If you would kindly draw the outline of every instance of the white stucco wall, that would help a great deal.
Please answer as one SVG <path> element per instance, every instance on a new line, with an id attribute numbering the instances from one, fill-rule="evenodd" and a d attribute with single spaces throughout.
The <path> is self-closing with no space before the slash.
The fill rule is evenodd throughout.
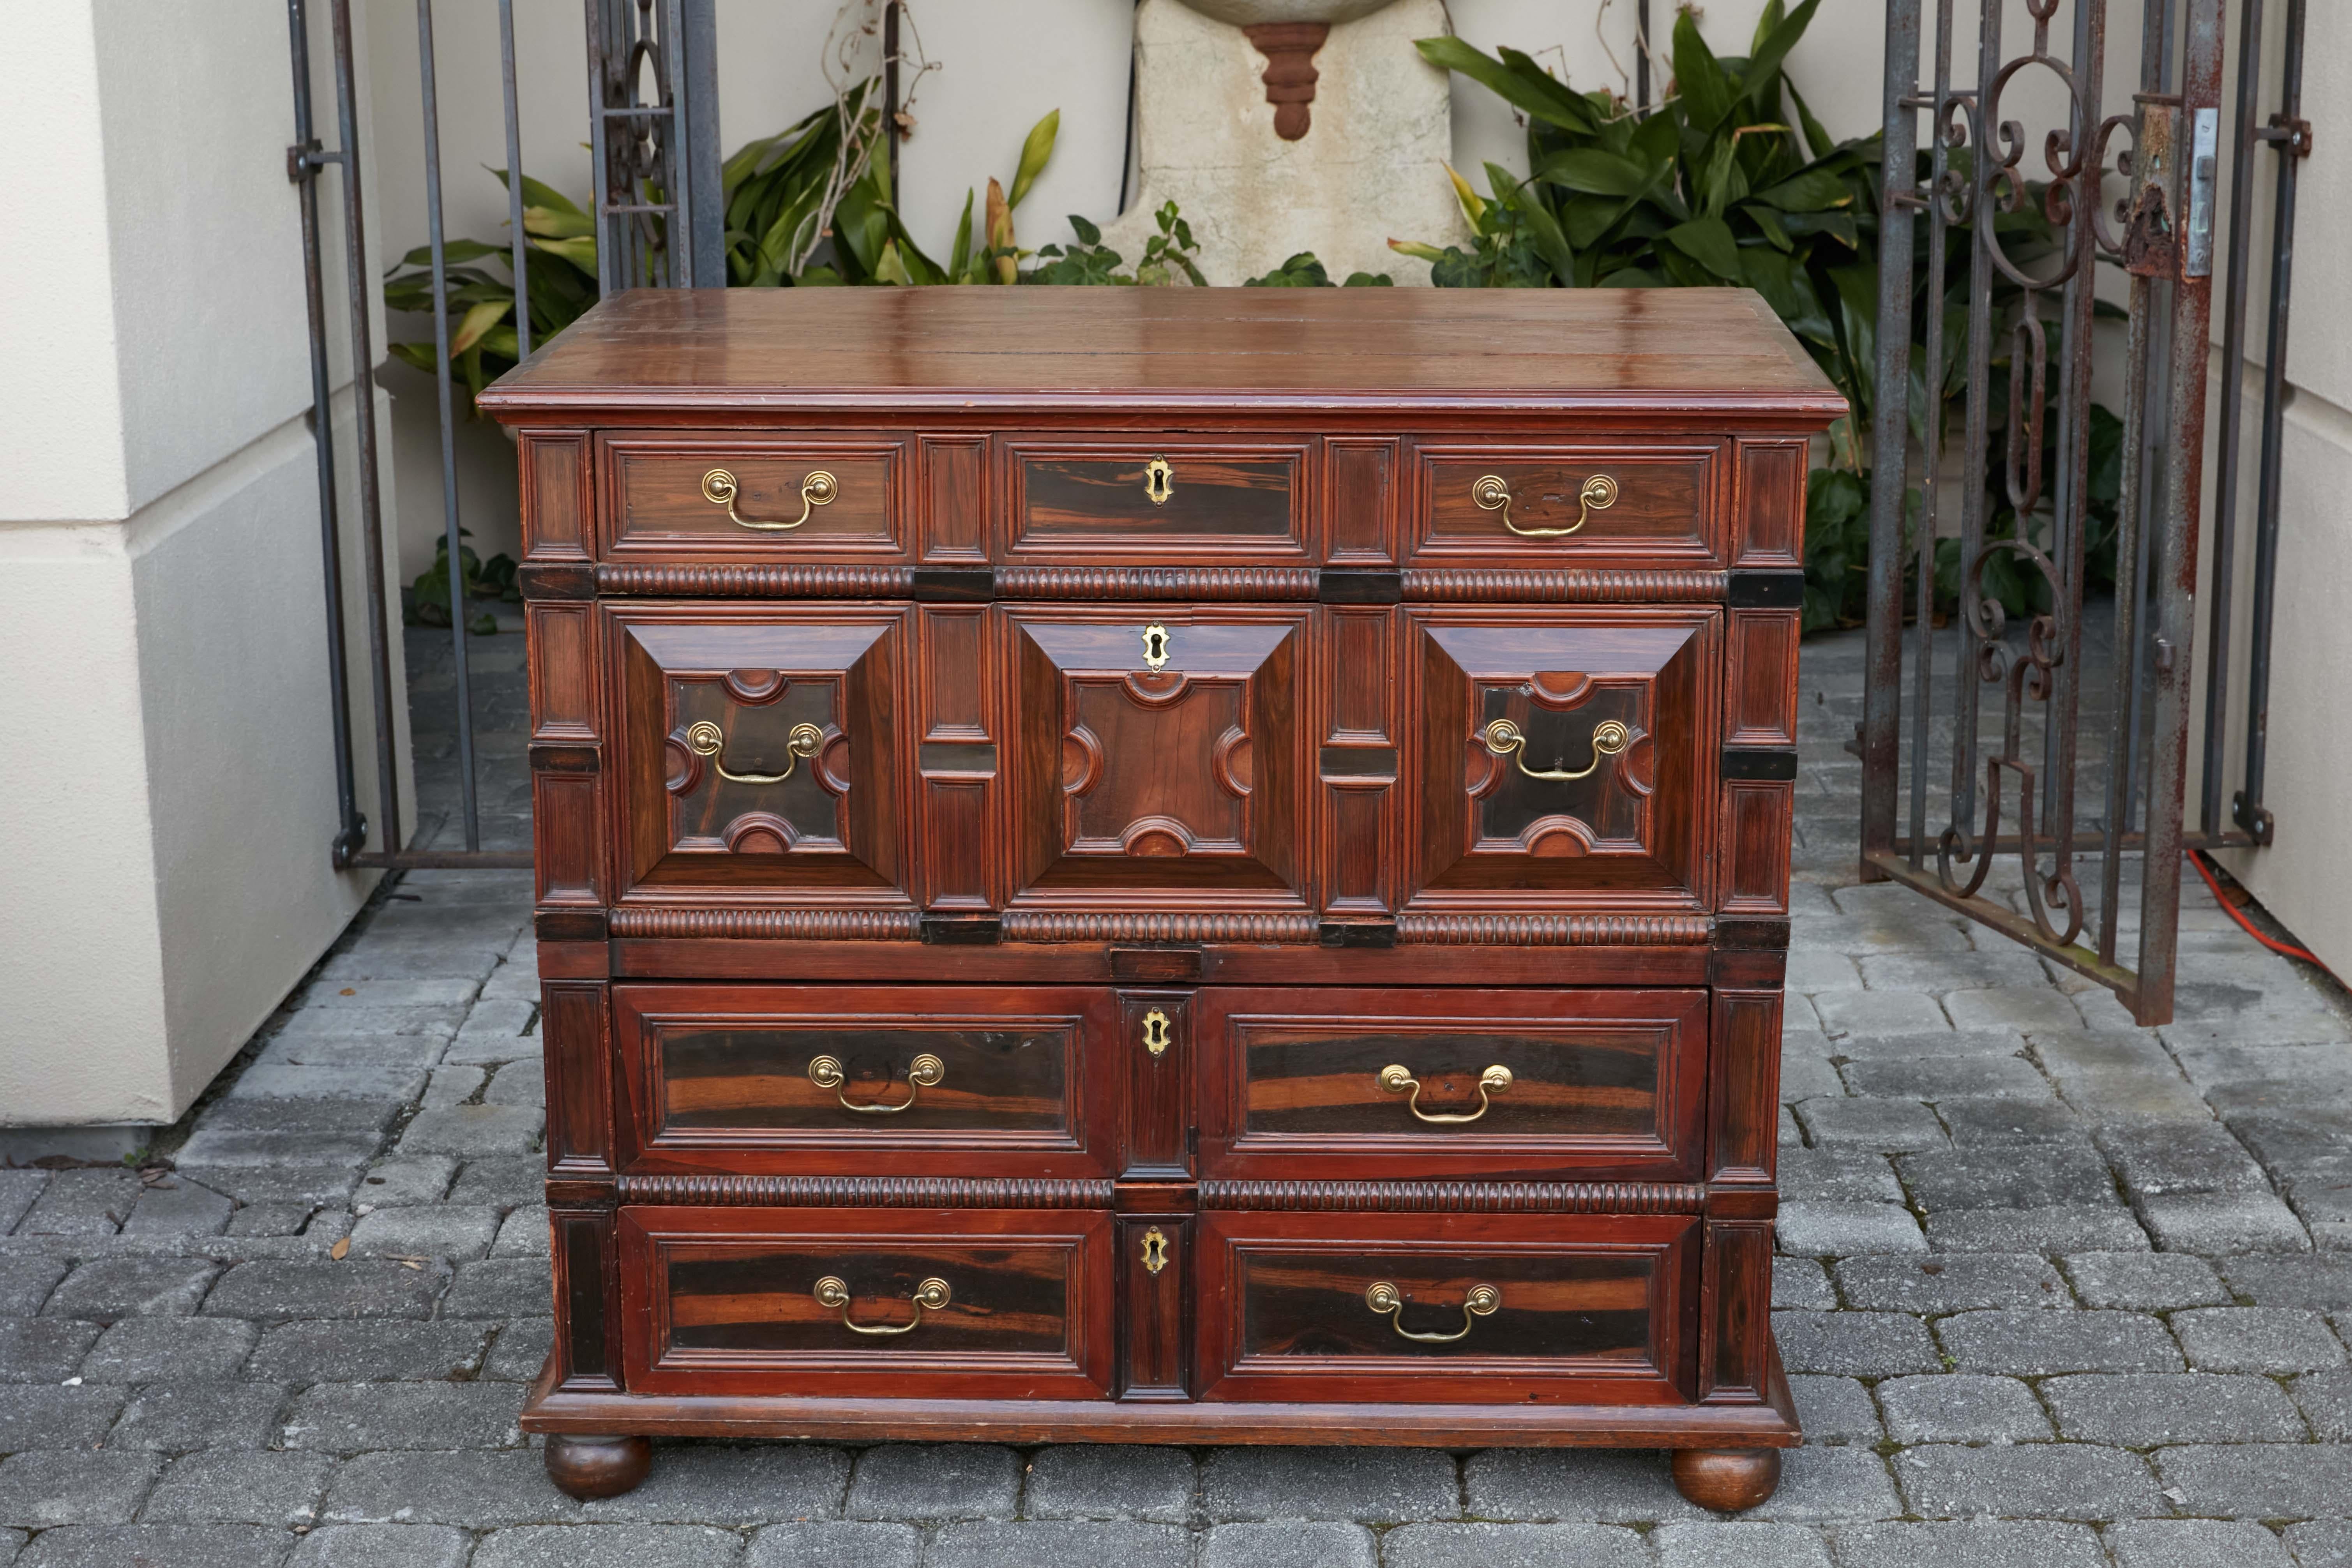
<path id="1" fill-rule="evenodd" d="M 326 848 L 336 824 L 324 660 L 325 631 L 296 195 L 283 171 L 292 128 L 285 7 L 269 0 L 59 0 L 24 11 L 21 136 L 28 185 L 0 260 L 0 415 L 11 435 L 0 485 L 0 1125 L 172 1121 L 331 942 L 373 880 L 331 870 Z M 358 577 L 356 508 L 346 505 L 347 571 Z M 373 754 L 363 735 L 357 764 L 372 814 Z M 352 475 L 346 390 L 342 475 Z"/>
<path id="2" fill-rule="evenodd" d="M 2347 584 L 2352 584 L 2352 202 L 2347 202 L 2346 153 L 2352 146 L 2352 14 L 2325 5 L 2309 9 L 2303 111 L 2314 127 L 2315 153 L 2301 167 L 2283 433 L 2279 542 L 2265 799 L 2277 822 L 2273 846 L 2220 857 L 2284 924 L 2339 975 L 2352 975 L 2352 729 L 2338 720 L 2345 691 L 2352 689 L 2352 615 L 2347 615 Z M 2242 784 L 2262 366 L 2265 363 L 2271 206 L 2278 158 L 2265 148 L 2255 153 L 2255 228 L 2250 269 L 2243 445 L 2238 494 L 2229 730 L 2221 800 L 2225 825 L 2232 795 Z M 2227 270 L 2217 273 L 2214 374 L 2209 388 L 2208 520 L 2215 479 L 2222 361 L 2219 311 Z M 2283 37 L 2274 17 L 2265 46 L 2264 112 L 2278 100 Z M 2200 784 L 2201 728 L 2191 731 L 2190 819 Z M 2208 608 L 2200 600 L 2199 670 L 2210 660 Z M 2210 582 L 2212 533 L 2207 530 L 2204 575 Z M 2225 181 L 2231 155 L 2224 132 Z"/>

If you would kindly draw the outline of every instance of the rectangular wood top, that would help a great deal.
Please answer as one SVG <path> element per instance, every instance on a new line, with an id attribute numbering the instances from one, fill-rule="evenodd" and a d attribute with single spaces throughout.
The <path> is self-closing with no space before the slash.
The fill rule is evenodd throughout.
<path id="1" fill-rule="evenodd" d="M 1013 406 L 1113 412 L 1178 407 L 1354 408 L 1402 405 L 1766 416 L 1817 426 L 1845 411 L 1832 384 L 1756 293 L 1742 289 L 1300 289 L 1024 286 L 677 290 L 635 289 L 603 302 L 478 397 L 479 407 L 508 422 L 577 417 L 609 410 L 900 408 L 948 411 Z"/>

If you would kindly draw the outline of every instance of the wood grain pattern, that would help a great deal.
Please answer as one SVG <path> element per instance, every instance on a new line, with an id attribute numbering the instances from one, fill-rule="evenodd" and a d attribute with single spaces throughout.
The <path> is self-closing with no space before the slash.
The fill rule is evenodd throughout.
<path id="1" fill-rule="evenodd" d="M 618 1211 L 627 1384 L 634 1392 L 694 1394 L 723 1386 L 749 1393 L 836 1394 L 903 1398 L 971 1396 L 990 1393 L 1068 1398 L 1107 1397 L 1112 1372 L 1112 1220 L 1107 1213 L 1059 1210 L 958 1210 L 950 1215 L 857 1210 L 625 1207 Z M 813 1294 L 817 1280 L 831 1276 L 848 1286 L 850 1320 L 873 1328 L 914 1322 L 912 1297 L 924 1279 L 944 1279 L 952 1296 L 906 1335 L 860 1336 Z"/>
<path id="2" fill-rule="evenodd" d="M 532 562 L 585 560 L 594 552 L 590 531 L 590 443 L 586 430 L 542 426 L 519 437 L 519 468 L 525 559 Z"/>
<path id="3" fill-rule="evenodd" d="M 1381 1215 L 1336 1223 L 1330 1215 L 1204 1210 L 1199 1220 L 1199 1352 L 1203 1399 L 1474 1400 L 1504 1403 L 1552 1399 L 1633 1404 L 1678 1401 L 1689 1384 L 1692 1343 L 1674 1307 L 1697 1259 L 1700 1221 L 1683 1215 Z M 1500 1290 L 1499 1308 L 1481 1318 L 1465 1314 L 1467 1292 L 1481 1283 Z M 1404 1305 L 1391 1317 L 1367 1305 L 1368 1289 L 1381 1281 L 1392 1285 Z M 1402 1335 L 1451 1333 L 1468 1327 L 1462 1338 L 1436 1343 Z"/>
<path id="4" fill-rule="evenodd" d="M 917 445 L 922 479 L 921 559 L 928 563 L 983 563 L 989 559 L 992 544 L 987 485 L 989 439 L 984 436 L 939 436 L 923 437 Z"/>
<path id="5" fill-rule="evenodd" d="M 614 988 L 617 1073 L 626 1090 L 620 1114 L 617 1167 L 631 1173 L 878 1174 L 1075 1178 L 1111 1175 L 1120 1119 L 1116 1065 L 1102 1059 L 1118 1033 L 1120 1017 L 1108 993 L 1084 989 L 905 986 L 840 988 L 630 985 Z M 934 1085 L 909 1086 L 914 1058 L 928 1053 L 944 1065 Z M 829 1087 L 813 1081 L 809 1067 L 820 1055 L 834 1058 L 846 1081 Z M 876 1115 L 846 1108 L 850 1104 L 910 1107 Z"/>
<path id="6" fill-rule="evenodd" d="M 1723 786 L 1724 877 L 1720 909 L 1729 914 L 1776 914 L 1787 911 L 1794 785 L 1783 782 L 1727 782 Z"/>
<path id="7" fill-rule="evenodd" d="M 1291 987 L 1246 990 L 1210 987 L 1200 993 L 1193 1026 L 1201 1064 L 1200 1168 L 1204 1177 L 1238 1178 L 1555 1180 L 1569 1173 L 1601 1179 L 1691 1179 L 1700 1175 L 1706 995 L 1703 992 L 1406 990 L 1339 992 Z M 1381 1087 L 1380 1073 L 1388 1064 L 1402 1065 L 1422 1087 L 1416 1102 Z M 1513 1076 L 1508 1088 L 1481 1098 L 1481 1074 L 1498 1064 Z M 1476 1115 L 1470 1122 L 1429 1122 L 1413 1114 L 1414 1102 L 1425 1115 Z"/>
<path id="8" fill-rule="evenodd" d="M 502 420 L 562 421 L 594 412 L 683 418 L 700 409 L 771 414 L 919 409 L 1000 418 L 1007 405 L 1093 417 L 1128 410 L 1162 419 L 1202 410 L 1229 415 L 1237 395 L 1265 408 L 1314 416 L 1342 407 L 1474 406 L 1484 418 L 1498 408 L 1668 415 L 1732 424 L 1744 416 L 1811 430 L 1846 412 L 1826 378 L 1758 297 L 1743 290 L 1485 290 L 1470 296 L 1426 290 L 634 290 L 602 302 L 541 353 L 477 398 L 482 410 Z"/>
<path id="9" fill-rule="evenodd" d="M 1735 533 L 1735 562 L 1743 567 L 1791 569 L 1802 566 L 1804 510 L 1811 452 L 1802 441 L 1740 441 L 1738 450 L 1738 473 Z"/>
<path id="10" fill-rule="evenodd" d="M 1727 615 L 1728 679 L 1725 712 L 1725 744 L 1746 746 L 1793 746 L 1796 742 L 1797 663 L 1800 612 L 1734 609 Z"/>
<path id="11" fill-rule="evenodd" d="M 1714 994 L 1710 1073 L 1711 1111 L 1709 1176 L 1712 1181 L 1771 1183 L 1778 1143 L 1779 1075 L 1782 995 L 1777 985 L 1768 990 L 1717 989 Z"/>
<path id="12" fill-rule="evenodd" d="M 1310 513 L 1303 470 L 1310 448 L 1305 445 L 1235 447 L 1155 437 L 1145 442 L 1041 447 L 1019 441 L 1006 443 L 1010 489 L 1008 559 L 1057 555 L 1143 562 L 1306 558 L 1315 552 L 1307 530 Z M 1147 487 L 1147 464 L 1165 462 L 1171 475 L 1164 499 L 1154 500 Z"/>
<path id="13" fill-rule="evenodd" d="M 612 1079 L 606 986 L 602 984 L 550 981 L 542 984 L 539 1023 L 545 1075 L 547 1117 L 545 1141 L 549 1173 L 551 1179 L 607 1178 L 613 1172 Z"/>
<path id="14" fill-rule="evenodd" d="M 908 457 L 904 440 L 849 432 L 746 433 L 712 431 L 604 437 L 597 454 L 608 497 L 604 553 L 611 560 L 658 557 L 747 561 L 791 556 L 816 561 L 911 559 L 902 490 Z M 721 468 L 736 477 L 736 515 L 753 521 L 789 523 L 805 515 L 798 526 L 780 531 L 742 527 L 704 492 L 704 476 Z M 810 474 L 829 473 L 835 482 L 834 498 L 824 504 L 806 504 L 802 488 Z"/>
<path id="15" fill-rule="evenodd" d="M 1715 445 L 1676 451 L 1663 442 L 1650 441 L 1611 447 L 1587 444 L 1423 444 L 1416 447 L 1418 506 L 1409 530 L 1408 563 L 1420 566 L 1533 558 L 1563 567 L 1622 566 L 1647 569 L 1681 564 L 1724 564 L 1722 508 L 1718 498 L 1722 451 Z M 1473 496 L 1477 480 L 1491 475 L 1504 480 L 1511 499 L 1507 509 L 1482 507 Z M 1580 491 L 1597 475 L 1615 482 L 1615 500 L 1606 507 L 1583 507 Z M 1565 536 L 1536 537 L 1513 532 L 1508 523 L 1524 530 L 1574 529 Z"/>

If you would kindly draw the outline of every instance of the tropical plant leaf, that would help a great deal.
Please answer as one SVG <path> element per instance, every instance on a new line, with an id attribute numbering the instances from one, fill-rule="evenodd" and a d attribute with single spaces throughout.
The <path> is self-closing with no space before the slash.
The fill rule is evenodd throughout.
<path id="1" fill-rule="evenodd" d="M 1672 227 L 1662 237 L 1719 279 L 1735 284 L 1744 281 L 1738 244 L 1728 226 L 1720 217 L 1700 216 Z"/>
<path id="2" fill-rule="evenodd" d="M 1572 132 L 1591 132 L 1598 122 L 1591 103 L 1543 71 L 1525 56 L 1511 52 L 1525 68 L 1486 55 L 1454 37 L 1415 39 L 1415 47 L 1432 65 L 1469 77 L 1537 120 Z"/>

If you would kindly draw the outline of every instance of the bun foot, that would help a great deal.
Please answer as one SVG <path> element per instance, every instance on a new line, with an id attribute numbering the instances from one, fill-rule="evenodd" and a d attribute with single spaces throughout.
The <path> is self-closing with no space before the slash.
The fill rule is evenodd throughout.
<path id="1" fill-rule="evenodd" d="M 1675 1487 L 1685 1499 L 1706 1509 L 1727 1512 L 1743 1510 L 1759 1505 L 1772 1495 L 1780 1478 L 1781 1459 L 1780 1449 L 1767 1447 L 1748 1449 L 1677 1449 L 1673 1454 L 1672 1469 Z"/>
<path id="2" fill-rule="evenodd" d="M 560 1489 L 577 1499 L 591 1500 L 612 1497 L 631 1491 L 646 1479 L 652 1460 L 650 1440 L 644 1436 L 614 1436 L 550 1434 L 544 1445 L 544 1465 L 551 1479 Z"/>

